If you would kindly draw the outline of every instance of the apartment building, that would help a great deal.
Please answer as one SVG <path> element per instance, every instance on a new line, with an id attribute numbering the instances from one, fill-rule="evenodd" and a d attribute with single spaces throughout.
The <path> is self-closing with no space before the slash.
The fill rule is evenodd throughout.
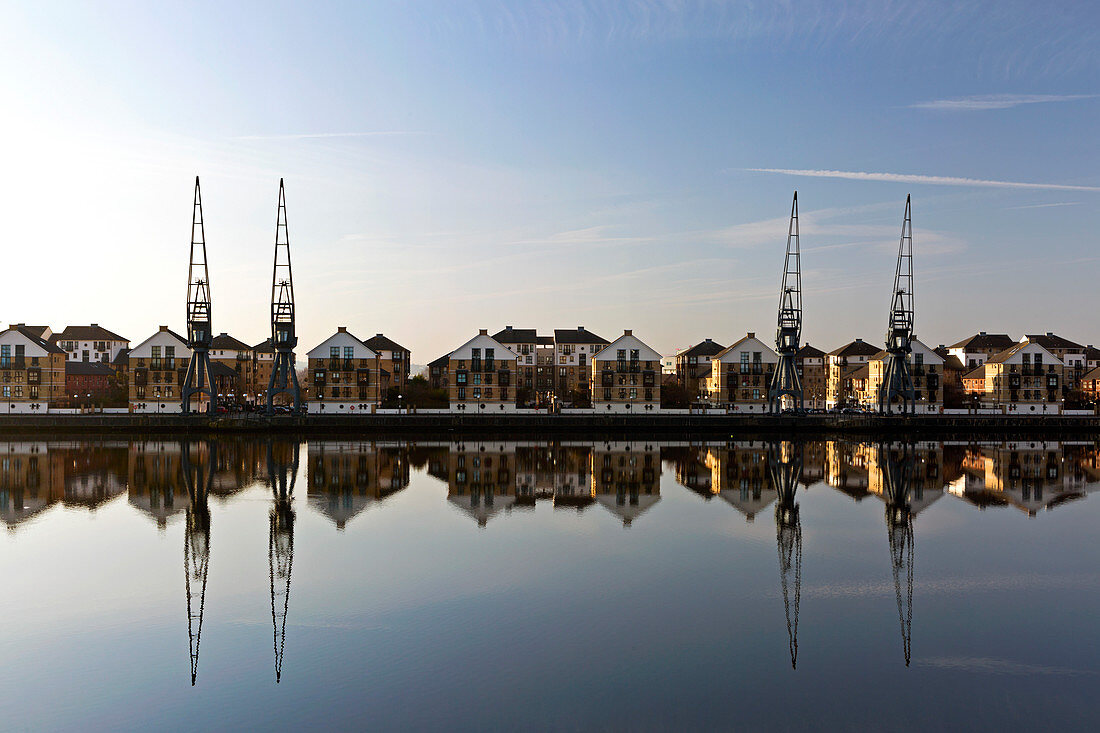
<path id="1" fill-rule="evenodd" d="M 661 355 L 639 339 L 628 328 L 624 334 L 594 355 L 591 360 L 591 381 L 593 385 L 593 407 L 600 412 L 647 412 L 660 410 L 660 367 Z"/>
<path id="2" fill-rule="evenodd" d="M 209 355 L 213 369 L 215 364 L 219 364 L 226 368 L 217 370 L 223 382 L 217 392 L 230 402 L 255 402 L 256 388 L 253 348 L 248 344 L 223 332 L 212 339 Z"/>
<path id="3" fill-rule="evenodd" d="M 1063 398 L 1071 391 L 1079 389 L 1079 382 L 1088 368 L 1087 347 L 1069 340 L 1050 332 L 1043 334 L 1025 334 L 1025 340 L 1035 343 L 1045 348 L 1062 362 L 1064 369 L 1062 386 Z"/>
<path id="4" fill-rule="evenodd" d="M 85 326 L 67 326 L 61 333 L 52 333 L 46 337 L 64 351 L 68 361 L 97 362 L 112 363 L 120 352 L 129 348 L 129 340 L 95 323 Z"/>
<path id="5" fill-rule="evenodd" d="M 30 329 L 22 324 L 17 324 L 0 333 L 0 414 L 31 413 L 45 412 L 65 396 L 65 352 L 39 335 L 40 331 Z"/>
<path id="6" fill-rule="evenodd" d="M 518 355 L 489 335 L 487 329 L 481 329 L 478 335 L 468 341 L 449 355 L 449 367 L 451 378 L 449 389 L 449 403 L 451 411 L 484 414 L 515 411 L 517 404 L 517 391 L 514 384 L 518 366 Z"/>
<path id="7" fill-rule="evenodd" d="M 943 409 L 943 376 L 945 359 L 918 339 L 914 338 L 911 344 L 912 350 L 907 359 L 914 386 L 915 410 L 916 414 L 940 414 Z M 880 392 L 883 388 L 887 356 L 887 352 L 883 350 L 875 354 L 867 363 L 868 371 L 862 399 L 863 404 L 877 409 Z M 887 411 L 900 411 L 900 404 L 896 403 L 887 407 Z"/>
<path id="8" fill-rule="evenodd" d="M 379 377 L 380 361 L 378 354 L 348 331 L 345 326 L 340 326 L 334 334 L 307 353 L 307 377 L 308 413 L 313 414 L 366 414 L 376 409 L 380 401 Z"/>
<path id="9" fill-rule="evenodd" d="M 181 390 L 191 353 L 187 340 L 166 326 L 160 326 L 158 331 L 129 351 L 128 358 L 129 388 L 129 412 L 152 413 L 177 413 L 182 411 Z M 198 411 L 206 409 L 205 396 L 199 396 Z"/>
<path id="10" fill-rule="evenodd" d="M 1086 399 L 1095 403 L 1100 397 L 1100 367 L 1092 369 L 1084 374 L 1079 381 L 1079 388 Z"/>
<path id="11" fill-rule="evenodd" d="M 370 506 L 395 494 L 407 487 L 410 479 L 410 466 L 407 449 L 400 447 L 382 447 L 359 441 L 310 441 L 306 460 L 308 504 L 333 522 L 339 531 L 344 530 L 348 522 Z"/>
<path id="12" fill-rule="evenodd" d="M 576 329 L 555 329 L 553 338 L 552 357 L 554 375 L 554 392 L 558 400 L 574 406 L 590 405 L 592 400 L 591 385 L 591 366 L 592 358 L 609 344 L 607 340 L 579 325 Z"/>
<path id="13" fill-rule="evenodd" d="M 678 351 L 674 358 L 676 381 L 693 396 L 705 396 L 708 390 L 707 382 L 711 373 L 711 359 L 727 348 L 708 338 L 694 346 Z"/>
<path id="14" fill-rule="evenodd" d="M 747 522 L 752 522 L 758 514 L 778 498 L 778 493 L 770 478 L 768 468 L 768 444 L 764 441 L 740 441 L 729 443 L 725 446 L 707 448 L 705 462 L 710 471 L 710 484 L 712 492 L 743 514 Z"/>
<path id="15" fill-rule="evenodd" d="M 706 383 L 707 400 L 712 404 L 725 407 L 736 412 L 767 412 L 768 388 L 778 361 L 778 355 L 750 331 L 746 336 L 711 357 L 710 374 Z"/>
<path id="16" fill-rule="evenodd" d="M 546 364 L 539 364 L 539 339 L 536 328 L 517 328 L 508 326 L 492 335 L 492 339 L 512 351 L 517 357 L 517 370 L 515 376 L 515 389 L 527 397 L 526 402 L 533 404 L 538 400 L 538 394 L 550 391 L 550 385 L 546 373 Z"/>
<path id="17" fill-rule="evenodd" d="M 861 339 L 856 339 L 826 355 L 827 380 L 826 385 L 826 408 L 851 406 L 859 403 L 853 387 L 852 380 L 854 373 L 867 363 L 881 350 Z"/>
<path id="18" fill-rule="evenodd" d="M 65 363 L 65 395 L 73 405 L 89 403 L 93 401 L 100 401 L 109 397 L 115 377 L 115 371 L 108 364 L 101 362 L 88 362 L 68 360 Z"/>
<path id="19" fill-rule="evenodd" d="M 379 355 L 381 372 L 381 392 L 384 396 L 389 388 L 396 388 L 402 391 L 406 389 L 410 378 L 411 360 L 411 352 L 407 349 L 381 333 L 365 340 L 365 344 Z"/>
<path id="20" fill-rule="evenodd" d="M 947 348 L 948 354 L 957 357 L 967 370 L 972 370 L 981 365 L 990 357 L 1012 347 L 1016 341 L 1006 334 L 992 334 L 982 331 Z"/>
<path id="21" fill-rule="evenodd" d="M 1063 364 L 1055 355 L 1037 343 L 1025 340 L 987 359 L 985 365 L 985 384 L 979 399 L 984 406 L 999 408 L 1011 413 L 1060 413 L 1062 403 Z"/>
<path id="22" fill-rule="evenodd" d="M 449 370 L 449 353 L 442 356 L 428 363 L 428 379 L 431 389 L 436 390 L 449 390 L 449 383 L 450 379 Z"/>
<path id="23" fill-rule="evenodd" d="M 826 405 L 827 377 L 826 356 L 825 352 L 807 343 L 799 349 L 795 356 L 795 365 L 803 391 L 804 407 L 808 409 L 824 409 Z"/>
<path id="24" fill-rule="evenodd" d="M 512 443 L 486 442 L 452 444 L 446 455 L 445 477 L 448 487 L 448 502 L 476 521 L 479 527 L 484 527 L 489 520 L 501 512 L 509 512 L 522 500 L 517 495 L 516 445 Z M 529 506 L 534 502 L 524 500 L 521 505 Z"/>
<path id="25" fill-rule="evenodd" d="M 251 348 L 252 372 L 252 378 L 246 389 L 246 400 L 255 404 L 266 404 L 266 396 L 273 370 L 276 352 L 272 339 L 269 337 Z M 281 403 L 289 402 L 289 398 L 285 395 L 279 395 L 276 399 Z"/>

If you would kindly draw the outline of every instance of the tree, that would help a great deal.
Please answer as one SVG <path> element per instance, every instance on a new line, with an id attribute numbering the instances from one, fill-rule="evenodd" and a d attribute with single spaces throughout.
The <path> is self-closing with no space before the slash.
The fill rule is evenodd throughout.
<path id="1" fill-rule="evenodd" d="M 670 383 L 662 386 L 661 391 L 661 406 L 664 408 L 689 408 L 694 398 L 690 390 L 689 390 L 677 383 Z"/>

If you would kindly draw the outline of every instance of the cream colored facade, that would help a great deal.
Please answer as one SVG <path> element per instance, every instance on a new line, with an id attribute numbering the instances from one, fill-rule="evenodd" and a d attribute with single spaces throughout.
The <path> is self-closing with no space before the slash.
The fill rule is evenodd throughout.
<path id="1" fill-rule="evenodd" d="M 659 445 L 641 442 L 607 442 L 594 445 L 591 454 L 592 495 L 597 502 L 622 521 L 623 526 L 629 526 L 640 516 L 660 500 L 661 455 Z M 658 370 L 660 361 L 658 354 L 657 365 Z"/>
<path id="2" fill-rule="evenodd" d="M 487 329 L 481 329 L 478 335 L 449 354 L 449 402 L 451 411 L 480 414 L 490 414 L 515 411 L 517 406 L 514 382 L 517 368 L 517 354 L 488 335 Z"/>
<path id="3" fill-rule="evenodd" d="M 129 408 L 132 413 L 181 413 L 181 389 L 191 354 L 186 339 L 162 325 L 157 332 L 133 348 L 128 356 L 129 388 Z M 200 412 L 206 410 L 206 397 L 201 395 L 193 408 Z"/>
<path id="4" fill-rule="evenodd" d="M 308 366 L 306 390 L 308 398 L 308 413 L 313 414 L 364 415 L 376 410 L 380 400 L 379 381 L 380 359 L 375 352 L 341 326 L 336 333 L 307 353 Z"/>
<path id="5" fill-rule="evenodd" d="M 661 355 L 636 337 L 631 330 L 626 330 L 623 335 L 598 352 L 591 360 L 591 379 L 593 386 L 593 408 L 598 412 L 626 412 L 637 413 L 660 411 L 661 367 Z"/>
<path id="6" fill-rule="evenodd" d="M 907 359 L 914 385 L 915 409 L 916 414 L 942 414 L 943 404 L 944 358 L 919 340 L 913 339 L 912 350 Z M 861 400 L 867 407 L 877 409 L 885 375 L 887 353 L 883 350 L 869 360 L 867 380 Z M 899 403 L 887 407 L 888 412 L 901 410 Z"/>
<path id="7" fill-rule="evenodd" d="M 778 355 L 751 332 L 744 337 L 712 357 L 710 373 L 706 383 L 708 401 L 712 404 L 725 407 L 738 412 L 763 412 L 767 410 L 768 388 L 778 361 Z"/>
<path id="8" fill-rule="evenodd" d="M 65 397 L 65 368 L 66 354 L 61 349 L 38 336 L 31 330 L 19 323 L 0 333 L 0 414 L 38 414 L 47 412 L 50 406 Z"/>
<path id="9" fill-rule="evenodd" d="M 871 358 L 881 350 L 860 338 L 826 355 L 827 376 L 826 391 L 826 408 L 832 408 L 848 406 L 858 403 L 858 398 L 853 387 L 852 377 L 859 369 L 867 364 Z"/>
<path id="10" fill-rule="evenodd" d="M 1024 341 L 1003 352 L 990 357 L 985 364 L 985 385 L 979 399 L 983 406 L 1002 410 L 1011 414 L 1056 414 L 1061 412 L 1063 367 L 1061 361 L 1049 351 L 1036 343 Z"/>

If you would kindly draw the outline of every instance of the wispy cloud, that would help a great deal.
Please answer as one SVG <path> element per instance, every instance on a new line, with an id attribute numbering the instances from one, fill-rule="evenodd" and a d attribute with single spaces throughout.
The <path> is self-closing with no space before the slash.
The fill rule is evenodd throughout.
<path id="1" fill-rule="evenodd" d="M 1057 202 L 1055 203 L 1035 204 L 1006 207 L 1006 210 L 1030 209 L 1041 208 L 1060 207 L 1078 205 L 1082 202 Z"/>
<path id="2" fill-rule="evenodd" d="M 957 98 L 926 101 L 913 104 L 909 108 L 949 111 L 966 111 L 999 110 L 1013 108 L 1021 105 L 1067 102 L 1096 98 L 1100 95 L 1094 94 L 1053 95 L 1049 94 L 995 94 L 993 95 L 976 95 Z"/>
<path id="3" fill-rule="evenodd" d="M 1072 676 L 1079 675 L 1095 675 L 1100 674 L 1097 670 L 1031 664 L 1002 659 L 982 657 L 935 657 L 916 661 L 917 665 L 951 670 L 1025 676 L 1044 675 Z"/>
<path id="4" fill-rule="evenodd" d="M 375 137 L 400 136 L 421 135 L 426 133 L 418 131 L 406 131 L 395 130 L 391 131 L 372 131 L 304 133 L 236 136 L 232 139 L 253 141 L 266 140 L 286 140 L 309 139 L 334 138 Z"/>
<path id="5" fill-rule="evenodd" d="M 761 168 L 747 168 L 743 170 L 794 176 L 903 183 L 958 186 L 1050 190 L 1066 190 L 1100 192 L 1100 186 L 1094 186 L 1006 181 L 960 177 L 852 171 Z"/>

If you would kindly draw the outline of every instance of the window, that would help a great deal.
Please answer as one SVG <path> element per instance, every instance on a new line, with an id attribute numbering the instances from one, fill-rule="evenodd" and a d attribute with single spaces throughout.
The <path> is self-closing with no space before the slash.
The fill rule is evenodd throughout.
<path id="1" fill-rule="evenodd" d="M 354 359 L 354 348 L 350 346 L 345 346 L 343 349 L 344 360 L 350 360 Z"/>
<path id="2" fill-rule="evenodd" d="M 611 400 L 612 396 L 612 392 L 611 388 L 604 388 L 603 393 L 603 400 Z"/>
<path id="3" fill-rule="evenodd" d="M 457 392 L 457 399 L 462 400 L 466 400 L 466 391 L 465 387 L 458 387 Z"/>
<path id="4" fill-rule="evenodd" d="M 334 361 L 339 360 L 340 356 L 340 347 L 336 346 L 332 346 L 330 349 L 330 359 Z"/>
<path id="5" fill-rule="evenodd" d="M 635 388 L 631 388 L 629 392 L 629 396 L 631 400 L 637 399 L 637 389 Z"/>
<path id="6" fill-rule="evenodd" d="M 475 387 L 474 386 L 472 395 L 474 399 L 480 399 L 481 397 L 481 390 L 479 387 Z"/>

